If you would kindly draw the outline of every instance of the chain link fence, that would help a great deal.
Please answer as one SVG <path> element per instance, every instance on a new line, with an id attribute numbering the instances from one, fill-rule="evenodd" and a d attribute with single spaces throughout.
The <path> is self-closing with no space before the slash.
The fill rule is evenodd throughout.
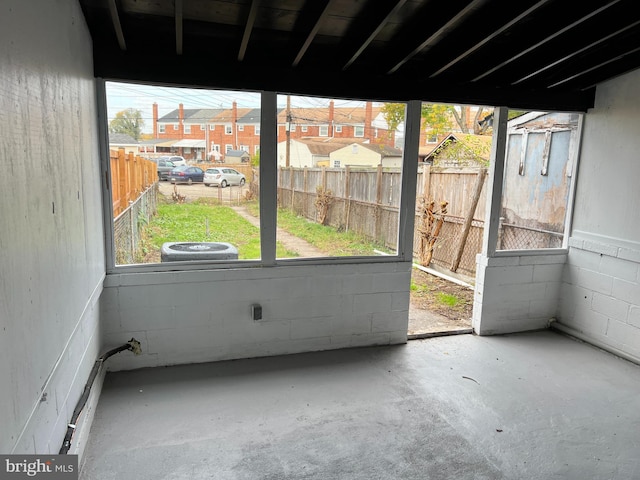
<path id="1" fill-rule="evenodd" d="M 114 235 L 115 255 L 116 265 L 139 263 L 142 259 L 141 240 L 141 233 L 144 227 L 157 212 L 158 192 L 158 185 L 157 182 L 147 189 L 121 213 L 114 220 Z"/>
<path id="2" fill-rule="evenodd" d="M 562 248 L 564 234 L 542 229 L 517 225 L 513 224 L 501 223 L 501 227 L 499 231 L 499 235 L 497 248 L 500 250 L 526 250 L 533 249 Z"/>

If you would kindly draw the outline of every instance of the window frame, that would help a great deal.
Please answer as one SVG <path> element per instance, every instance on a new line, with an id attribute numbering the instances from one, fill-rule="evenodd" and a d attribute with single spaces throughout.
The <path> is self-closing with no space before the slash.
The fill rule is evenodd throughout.
<path id="1" fill-rule="evenodd" d="M 409 127 L 406 129 L 398 231 L 397 251 L 395 255 L 381 255 L 345 257 L 294 258 L 276 259 L 277 193 L 277 92 L 261 92 L 261 124 L 262 134 L 259 147 L 262 159 L 259 168 L 261 181 L 260 196 L 260 232 L 261 258 L 257 260 L 192 261 L 143 264 L 115 265 L 113 208 L 110 182 L 101 182 L 104 215 L 106 275 L 134 273 L 167 272 L 238 268 L 272 267 L 298 265 L 392 263 L 413 261 L 413 242 L 414 216 L 415 202 L 417 171 L 417 162 L 410 160 L 418 157 L 421 101 L 413 100 L 407 103 L 405 122 Z M 109 155 L 106 79 L 99 77 L 96 81 L 101 173 L 101 178 L 111 178 Z M 271 163 L 264 160 L 272 157 Z M 409 128 L 413 125 L 419 128 Z"/>
<path id="2" fill-rule="evenodd" d="M 354 125 L 354 137 L 359 138 L 363 138 L 365 135 L 365 126 L 363 125 Z"/>
<path id="3" fill-rule="evenodd" d="M 329 135 L 329 126 L 327 125 L 320 125 L 319 128 L 319 136 L 324 137 L 328 137 Z"/>
<path id="4" fill-rule="evenodd" d="M 230 124 L 225 124 L 225 135 L 233 135 L 233 126 Z"/>

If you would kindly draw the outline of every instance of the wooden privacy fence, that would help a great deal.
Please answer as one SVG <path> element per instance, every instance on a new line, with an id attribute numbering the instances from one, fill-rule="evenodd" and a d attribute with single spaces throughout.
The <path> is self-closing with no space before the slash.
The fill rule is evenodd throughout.
<path id="1" fill-rule="evenodd" d="M 131 151 L 128 155 L 121 147 L 118 151 L 110 150 L 111 177 L 113 212 L 114 218 L 120 214 L 148 188 L 157 181 L 157 171 L 155 163 L 134 155 Z"/>
<path id="2" fill-rule="evenodd" d="M 289 208 L 298 214 L 315 221 L 319 219 L 317 200 L 319 193 L 331 192 L 331 202 L 323 214 L 326 224 L 345 231 L 353 231 L 393 249 L 397 248 L 401 183 L 401 169 L 383 168 L 379 165 L 376 169 L 347 168 L 278 168 L 278 202 L 281 207 Z M 441 168 L 425 165 L 418 170 L 416 206 L 423 200 L 433 200 L 437 205 L 444 201 L 448 202 L 447 213 L 432 255 L 432 262 L 453 271 L 474 275 L 476 254 L 481 251 L 481 247 L 486 198 L 486 170 L 478 168 Z M 414 243 L 414 255 L 419 258 L 420 239 L 415 228 Z M 421 219 L 416 212 L 416 226 Z"/>

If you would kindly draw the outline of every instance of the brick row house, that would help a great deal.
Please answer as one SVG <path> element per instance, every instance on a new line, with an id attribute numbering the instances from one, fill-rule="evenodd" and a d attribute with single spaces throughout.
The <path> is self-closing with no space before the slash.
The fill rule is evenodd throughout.
<path id="1" fill-rule="evenodd" d="M 163 146 L 156 153 L 163 151 L 181 155 L 190 161 L 224 161 L 225 154 L 230 151 L 245 151 L 253 157 L 260 149 L 260 108 L 238 108 L 236 101 L 230 109 L 185 109 L 182 103 L 178 108 L 159 118 L 157 104 L 153 104 L 153 139 L 146 143 Z M 288 121 L 287 108 L 278 109 L 278 142 L 286 141 L 288 124 L 290 129 L 289 139 L 311 138 L 321 141 L 336 140 L 340 147 L 346 142 L 370 143 L 390 146 L 394 146 L 394 132 L 389 131 L 380 108 L 368 101 L 364 107 L 336 108 L 332 100 L 327 108 L 293 108 L 289 110 L 290 120 Z"/>

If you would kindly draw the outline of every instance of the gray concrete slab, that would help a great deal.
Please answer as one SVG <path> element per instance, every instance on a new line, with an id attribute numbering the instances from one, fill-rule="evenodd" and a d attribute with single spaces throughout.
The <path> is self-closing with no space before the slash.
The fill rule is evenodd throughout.
<path id="1" fill-rule="evenodd" d="M 588 345 L 551 331 L 494 337 L 460 335 L 409 341 L 407 345 L 345 350 L 111 373 L 107 376 L 84 458 L 82 480 L 135 479 L 548 479 L 640 479 L 640 367 Z"/>

